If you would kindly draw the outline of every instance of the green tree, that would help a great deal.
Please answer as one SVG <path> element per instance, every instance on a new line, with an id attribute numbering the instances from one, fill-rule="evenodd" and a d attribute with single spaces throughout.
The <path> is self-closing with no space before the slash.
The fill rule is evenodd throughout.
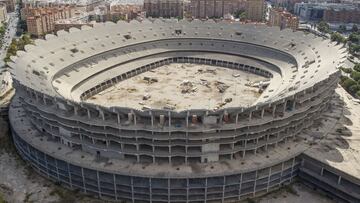
<path id="1" fill-rule="evenodd" d="M 356 85 L 357 84 L 353 79 L 346 77 L 347 78 L 343 80 L 341 84 L 346 90 L 350 90 L 349 89 L 352 85 Z"/>
<path id="2" fill-rule="evenodd" d="M 360 82 L 360 72 L 356 71 L 352 71 L 351 75 L 350 75 L 352 79 L 358 82 Z"/>
<path id="3" fill-rule="evenodd" d="M 356 63 L 358 64 L 355 64 L 353 68 L 355 71 L 360 72 L 360 63 Z"/>
<path id="4" fill-rule="evenodd" d="M 330 28 L 329 24 L 323 21 L 321 21 L 320 23 L 319 21 L 318 27 L 317 25 L 319 31 L 323 33 L 330 33 Z"/>
<path id="5" fill-rule="evenodd" d="M 343 71 L 345 73 L 349 74 L 353 71 L 351 70 L 353 69 L 349 68 L 340 67 L 339 69 Z"/>
<path id="6" fill-rule="evenodd" d="M 331 35 L 331 41 L 335 41 L 339 43 L 346 43 L 346 38 L 341 35 L 341 34 L 337 32 L 333 32 Z"/>
<path id="7" fill-rule="evenodd" d="M 360 33 L 351 33 L 348 38 L 349 41 L 353 43 L 358 44 L 360 43 Z"/>
<path id="8" fill-rule="evenodd" d="M 346 32 L 346 25 L 340 25 L 339 28 L 339 32 L 342 33 Z"/>
<path id="9" fill-rule="evenodd" d="M 352 32 L 358 32 L 359 31 L 357 25 L 355 23 L 352 28 Z"/>

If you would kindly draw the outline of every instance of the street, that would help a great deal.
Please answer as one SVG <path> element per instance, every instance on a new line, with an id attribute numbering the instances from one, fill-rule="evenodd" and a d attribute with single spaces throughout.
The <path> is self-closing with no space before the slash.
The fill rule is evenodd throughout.
<path id="1" fill-rule="evenodd" d="M 9 46 L 13 38 L 15 37 L 16 33 L 16 29 L 18 21 L 17 13 L 13 12 L 8 14 L 9 19 L 8 20 L 8 25 L 5 32 L 4 37 L 2 41 L 3 45 L 0 49 L 0 96 L 2 95 L 10 89 L 11 89 L 11 76 L 9 72 L 4 69 L 5 66 L 4 59 L 6 56 L 7 49 Z"/>

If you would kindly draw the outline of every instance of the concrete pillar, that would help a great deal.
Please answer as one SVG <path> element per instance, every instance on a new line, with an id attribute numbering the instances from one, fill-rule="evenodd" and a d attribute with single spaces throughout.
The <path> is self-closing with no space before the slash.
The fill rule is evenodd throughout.
<path id="1" fill-rule="evenodd" d="M 268 193 L 269 191 L 269 187 L 271 174 L 272 173 L 271 168 L 272 167 L 269 167 L 268 179 L 267 184 L 267 188 L 266 189 Z"/>
<path id="2" fill-rule="evenodd" d="M 87 109 L 88 118 L 91 119 L 91 114 L 89 109 Z"/>
<path id="3" fill-rule="evenodd" d="M 258 172 L 258 170 L 256 170 L 255 178 L 253 190 L 253 198 L 255 196 L 256 190 L 256 183 Z"/>
<path id="4" fill-rule="evenodd" d="M 117 114 L 117 123 L 120 124 L 121 122 L 120 114 L 118 112 Z"/>
<path id="5" fill-rule="evenodd" d="M 238 120 L 239 114 L 237 112 L 236 117 L 236 124 L 238 124 Z"/>
<path id="6" fill-rule="evenodd" d="M 323 176 L 324 168 L 322 166 L 321 170 L 320 175 Z"/>
<path id="7" fill-rule="evenodd" d="M 265 109 L 263 108 L 261 112 L 261 118 L 265 117 L 264 116 Z"/>
<path id="8" fill-rule="evenodd" d="M 87 192 L 86 188 L 85 181 L 84 171 L 82 167 L 81 168 L 81 173 L 83 185 L 84 192 L 86 193 Z"/>
<path id="9" fill-rule="evenodd" d="M 168 115 L 168 122 L 170 128 L 171 126 L 171 112 L 169 110 Z M 171 133 L 170 130 L 169 133 Z"/>
<path id="10" fill-rule="evenodd" d="M 252 111 L 250 111 L 249 116 L 249 121 L 251 121 L 252 117 Z"/>
<path id="11" fill-rule="evenodd" d="M 237 193 L 239 193 L 238 200 L 240 200 L 241 194 L 241 190 L 243 175 L 243 173 L 240 174 L 239 188 L 239 192 Z"/>
<path id="12" fill-rule="evenodd" d="M 164 124 L 165 120 L 165 116 L 164 115 L 160 115 L 159 118 L 159 123 L 162 127 Z"/>
<path id="13" fill-rule="evenodd" d="M 150 111 L 151 121 L 151 125 L 153 129 L 154 126 L 154 118 L 152 114 L 152 111 Z"/>
<path id="14" fill-rule="evenodd" d="M 190 115 L 189 111 L 187 111 L 186 124 L 187 129 L 189 126 L 189 115 Z"/>
<path id="15" fill-rule="evenodd" d="M 341 176 L 339 176 L 337 183 L 338 184 L 342 183 L 341 182 Z"/>
<path id="16" fill-rule="evenodd" d="M 105 121 L 105 116 L 103 110 L 99 110 L 101 109 L 98 110 L 100 115 L 103 121 L 104 119 Z"/>
<path id="17" fill-rule="evenodd" d="M 101 194 L 100 184 L 99 171 L 96 171 L 97 179 L 97 184 L 99 197 L 103 196 Z"/>
<path id="18" fill-rule="evenodd" d="M 116 179 L 116 177 L 114 173 L 113 176 L 113 182 L 114 186 L 115 200 L 118 200 L 117 193 Z"/>
<path id="19" fill-rule="evenodd" d="M 223 121 L 226 123 L 229 122 L 229 115 L 227 111 L 224 111 L 223 117 Z"/>
<path id="20" fill-rule="evenodd" d="M 274 105 L 272 109 L 272 116 L 275 117 L 276 107 L 276 105 Z"/>
<path id="21" fill-rule="evenodd" d="M 296 107 L 296 99 L 295 101 L 294 99 L 293 104 L 292 110 L 294 111 Z"/>
<path id="22" fill-rule="evenodd" d="M 76 106 L 74 106 L 74 115 L 77 116 L 78 116 L 78 107 Z"/>

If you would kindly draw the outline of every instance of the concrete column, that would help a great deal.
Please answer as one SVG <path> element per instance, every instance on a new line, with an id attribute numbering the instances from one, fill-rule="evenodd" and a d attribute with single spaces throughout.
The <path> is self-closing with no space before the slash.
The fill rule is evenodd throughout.
<path id="1" fill-rule="evenodd" d="M 258 170 L 256 170 L 255 178 L 253 190 L 253 198 L 255 196 L 256 190 L 256 183 L 258 172 Z"/>
<path id="2" fill-rule="evenodd" d="M 120 114 L 118 112 L 117 114 L 117 123 L 120 124 L 121 122 Z"/>
<path id="3" fill-rule="evenodd" d="M 74 106 L 74 115 L 77 116 L 78 116 L 78 107 L 76 106 Z"/>
<path id="4" fill-rule="evenodd" d="M 249 116 L 249 121 L 251 121 L 252 117 L 252 111 L 250 111 Z"/>
<path id="5" fill-rule="evenodd" d="M 239 114 L 237 112 L 236 117 L 236 124 L 238 124 L 238 120 Z"/>
<path id="6" fill-rule="evenodd" d="M 276 107 L 276 105 L 274 105 L 272 109 L 272 116 L 275 117 Z"/>
<path id="7" fill-rule="evenodd" d="M 134 196 L 134 190 L 133 177 L 131 177 L 131 194 L 132 198 L 130 199 L 132 199 L 132 203 L 135 203 Z"/>
<path id="8" fill-rule="evenodd" d="M 104 119 L 105 121 L 105 116 L 103 110 L 100 110 L 99 108 L 99 113 L 103 121 Z"/>
<path id="9" fill-rule="evenodd" d="M 320 175 L 323 176 L 324 168 L 322 166 L 321 170 Z"/>
<path id="10" fill-rule="evenodd" d="M 269 171 L 267 185 L 267 189 L 266 187 L 267 192 L 269 192 L 269 188 L 271 173 L 272 173 L 271 168 L 272 167 L 269 167 Z"/>
<path id="11" fill-rule="evenodd" d="M 168 122 L 170 128 L 171 126 L 171 112 L 169 110 L 168 115 Z M 170 130 L 169 133 L 171 133 Z"/>
<path id="12" fill-rule="evenodd" d="M 152 111 L 150 111 L 151 121 L 151 125 L 153 129 L 154 126 L 154 118 L 152 114 Z"/>
<path id="13" fill-rule="evenodd" d="M 84 171 L 82 167 L 81 168 L 81 173 L 83 185 L 84 192 L 86 193 L 87 192 L 85 182 Z"/>
<path id="14" fill-rule="evenodd" d="M 70 186 L 71 190 L 73 188 L 72 179 L 70 171 L 69 163 L 67 161 L 67 169 L 69 178 Z"/>
<path id="15" fill-rule="evenodd" d="M 115 199 L 118 200 L 117 193 L 116 179 L 116 177 L 114 173 L 113 175 L 113 179 L 114 189 Z"/>
<path id="16" fill-rule="evenodd" d="M 296 100 L 293 101 L 293 105 L 292 109 L 295 110 L 296 106 Z"/>
<path id="17" fill-rule="evenodd" d="M 341 176 L 339 176 L 337 183 L 338 184 L 342 183 L 341 182 Z"/>
<path id="18" fill-rule="evenodd" d="M 189 111 L 187 111 L 186 124 L 187 129 L 189 126 L 189 115 L 190 115 Z"/>
<path id="19" fill-rule="evenodd" d="M 57 159 L 55 159 L 56 170 L 57 180 L 60 181 L 59 174 L 58 166 Z M 38 156 L 37 159 L 38 163 L 39 161 L 38 160 Z"/>
<path id="20" fill-rule="evenodd" d="M 87 109 L 88 118 L 91 119 L 91 114 L 89 109 Z"/>
<path id="21" fill-rule="evenodd" d="M 264 116 L 264 113 L 265 109 L 263 108 L 261 112 L 261 118 L 265 117 Z"/>
<path id="22" fill-rule="evenodd" d="M 239 193 L 238 200 L 240 200 L 241 192 L 242 181 L 243 177 L 243 173 L 241 173 L 240 176 L 239 189 Z"/>

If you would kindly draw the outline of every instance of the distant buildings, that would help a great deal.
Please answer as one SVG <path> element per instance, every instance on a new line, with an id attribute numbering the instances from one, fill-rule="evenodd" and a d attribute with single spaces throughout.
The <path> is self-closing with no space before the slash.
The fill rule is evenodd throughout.
<path id="1" fill-rule="evenodd" d="M 184 1 L 182 0 L 144 0 L 144 4 L 143 8 L 146 13 L 147 18 L 148 17 L 159 17 L 170 18 L 172 17 L 183 18 L 183 14 L 184 10 L 183 9 L 184 5 Z"/>
<path id="2" fill-rule="evenodd" d="M 271 9 L 270 11 L 269 20 L 268 24 L 271 26 L 279 26 L 280 28 L 281 29 L 290 28 L 294 30 L 298 29 L 299 24 L 299 20 L 298 17 L 284 10 L 280 9 Z"/>
<path id="3" fill-rule="evenodd" d="M 6 21 L 7 17 L 7 13 L 6 6 L 5 4 L 1 4 L 0 2 L 0 22 L 2 22 Z"/>
<path id="4" fill-rule="evenodd" d="M 6 11 L 9 12 L 14 12 L 15 10 L 15 8 L 16 0 L 0 0 L 0 4 L 5 4 L 6 6 Z"/>
<path id="5" fill-rule="evenodd" d="M 111 5 L 110 8 L 110 14 L 112 19 L 111 19 L 112 21 L 125 20 L 129 20 L 134 19 L 140 16 L 144 18 L 142 9 L 143 5 L 133 4 L 118 4 L 116 5 Z"/>
<path id="6" fill-rule="evenodd" d="M 262 21 L 264 16 L 265 9 L 264 0 L 191 0 L 191 13 L 192 17 L 197 18 L 221 18 L 226 16 L 229 14 L 233 14 L 239 11 L 245 11 L 247 19 L 254 21 Z"/>
<path id="7" fill-rule="evenodd" d="M 251 20 L 252 21 L 261 21 L 264 19 L 265 11 L 265 4 L 264 0 L 247 0 L 247 5 L 246 9 L 247 19 Z"/>
<path id="8" fill-rule="evenodd" d="M 244 0 L 191 0 L 190 4 L 190 8 L 191 16 L 195 18 L 205 19 L 206 18 L 219 18 L 223 17 L 228 14 L 232 14 L 236 12 L 237 11 L 246 9 L 246 1 Z"/>
<path id="9" fill-rule="evenodd" d="M 323 20 L 332 23 L 360 23 L 360 8 L 354 4 L 332 3 L 296 3 L 294 8 L 294 12 L 303 20 L 312 21 L 318 21 Z"/>
<path id="10" fill-rule="evenodd" d="M 71 17 L 71 9 L 75 8 L 71 6 L 57 6 L 55 7 L 40 7 L 38 8 L 26 7 L 22 9 L 22 18 L 23 16 L 25 21 L 26 19 L 27 28 L 29 33 L 34 36 L 39 37 L 43 36 L 48 33 L 54 32 L 55 28 L 55 22 L 58 20 L 63 19 L 67 19 Z"/>

